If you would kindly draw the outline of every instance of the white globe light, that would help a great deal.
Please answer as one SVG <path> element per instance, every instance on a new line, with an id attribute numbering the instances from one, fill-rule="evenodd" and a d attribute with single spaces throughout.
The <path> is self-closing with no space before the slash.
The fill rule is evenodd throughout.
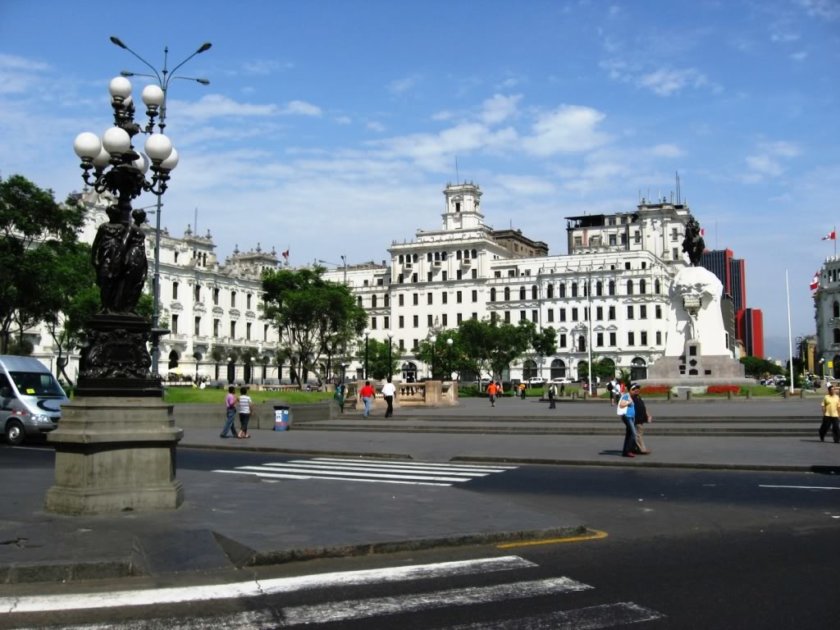
<path id="1" fill-rule="evenodd" d="M 162 89 L 157 85 L 152 84 L 145 87 L 142 92 L 142 101 L 148 106 L 160 107 L 163 104 L 165 95 Z"/>
<path id="2" fill-rule="evenodd" d="M 159 163 L 166 159 L 172 153 L 172 144 L 168 137 L 160 133 L 152 133 L 147 139 L 144 146 L 146 155 L 151 159 L 153 163 Z"/>
<path id="3" fill-rule="evenodd" d="M 142 154 L 138 154 L 138 158 L 132 162 L 132 167 L 144 174 L 148 171 L 149 166 L 149 162 L 147 157 Z"/>
<path id="4" fill-rule="evenodd" d="M 112 97 L 124 99 L 130 96 L 132 88 L 131 82 L 126 78 L 122 76 L 119 76 L 112 79 L 109 84 L 109 91 Z"/>
<path id="5" fill-rule="evenodd" d="M 130 150 L 131 146 L 131 142 L 129 134 L 121 128 L 117 127 L 110 127 L 103 135 L 102 143 L 107 151 L 112 155 L 118 156 Z"/>
<path id="6" fill-rule="evenodd" d="M 169 156 L 160 163 L 160 168 L 170 171 L 174 169 L 177 165 L 179 160 L 179 156 L 177 150 L 173 147 Z"/>
<path id="7" fill-rule="evenodd" d="M 95 134 L 91 132 L 82 132 L 74 139 L 74 150 L 78 157 L 83 158 L 87 158 L 93 160 L 99 153 L 102 147 L 99 137 Z"/>
<path id="8" fill-rule="evenodd" d="M 99 168 L 103 168 L 109 164 L 111 159 L 111 155 L 102 147 L 99 153 L 93 160 L 93 165 Z"/>

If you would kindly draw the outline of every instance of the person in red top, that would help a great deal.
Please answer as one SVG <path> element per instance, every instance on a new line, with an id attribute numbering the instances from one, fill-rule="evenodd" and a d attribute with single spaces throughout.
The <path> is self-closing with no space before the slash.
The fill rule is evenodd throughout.
<path id="1" fill-rule="evenodd" d="M 362 400 L 364 406 L 363 417 L 369 417 L 373 400 L 375 396 L 375 390 L 371 385 L 370 381 L 366 381 L 364 386 L 360 390 L 359 394 Z"/>

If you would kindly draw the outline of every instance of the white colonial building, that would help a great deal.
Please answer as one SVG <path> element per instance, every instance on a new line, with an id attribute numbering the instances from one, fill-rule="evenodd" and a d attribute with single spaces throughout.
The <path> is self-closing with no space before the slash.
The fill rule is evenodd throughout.
<path id="1" fill-rule="evenodd" d="M 421 340 L 444 334 L 467 318 L 490 319 L 513 323 L 526 319 L 557 331 L 558 351 L 553 357 L 523 356 L 504 378 L 527 378 L 531 376 L 579 378 L 583 365 L 604 360 L 612 361 L 617 369 L 630 370 L 634 378 L 644 378 L 648 366 L 664 354 L 670 280 L 686 262 L 681 250 L 685 224 L 691 213 L 685 204 L 642 200 L 634 211 L 611 214 L 587 214 L 567 218 L 568 255 L 549 255 L 546 243 L 531 240 L 517 230 L 495 230 L 485 223 L 480 204 L 482 192 L 476 184 L 446 185 L 439 229 L 418 229 L 414 241 L 390 244 L 390 262 L 346 265 L 327 270 L 326 278 L 347 284 L 369 315 L 367 336 L 384 342 L 390 337 L 401 355 L 402 376 L 426 377 L 430 370 L 415 354 Z M 160 247 L 161 323 L 172 331 L 161 340 L 160 370 L 255 382 L 289 376 L 283 366 L 276 366 L 277 331 L 261 317 L 261 271 L 281 266 L 274 251 L 236 251 L 223 263 L 218 262 L 211 234 L 200 236 L 188 228 L 181 238 L 162 230 Z M 90 217 L 83 238 L 91 243 L 96 227 L 105 220 L 105 201 L 90 197 Z M 34 333 L 35 355 L 52 365 L 55 353 L 48 335 Z M 149 288 L 153 277 L 154 228 L 148 227 Z M 361 376 L 363 366 L 351 359 L 346 373 Z M 243 355 L 254 357 L 246 365 Z"/>
<path id="2" fill-rule="evenodd" d="M 567 376 L 577 380 L 583 365 L 603 360 L 612 361 L 617 369 L 629 369 L 635 378 L 644 378 L 648 366 L 664 353 L 670 282 L 677 270 L 686 264 L 681 250 L 685 223 L 691 214 L 687 206 L 663 201 L 652 203 L 642 200 L 634 212 L 577 216 L 567 219 L 569 255 L 549 255 L 545 243 L 533 241 L 512 230 L 497 231 L 485 224 L 480 208 L 481 191 L 476 184 L 447 185 L 441 227 L 434 230 L 417 230 L 415 241 L 391 244 L 391 265 L 369 265 L 365 268 L 338 268 L 328 271 L 327 278 L 339 282 L 346 281 L 369 315 L 368 336 L 385 342 L 390 336 L 402 355 L 402 375 L 428 376 L 429 368 L 415 357 L 420 341 L 456 328 L 462 320 L 492 318 L 513 323 L 527 318 L 540 328 L 551 327 L 557 330 L 558 352 L 552 357 L 526 356 L 504 376 L 514 378 Z"/>

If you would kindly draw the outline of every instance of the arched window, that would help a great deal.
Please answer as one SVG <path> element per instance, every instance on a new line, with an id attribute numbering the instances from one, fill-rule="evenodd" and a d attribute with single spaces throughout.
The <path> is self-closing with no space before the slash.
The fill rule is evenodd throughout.
<path id="1" fill-rule="evenodd" d="M 538 299 L 538 289 L 536 285 L 532 286 L 532 292 L 531 290 L 532 295 L 532 299 L 534 300 Z"/>
<path id="2" fill-rule="evenodd" d="M 833 317 L 836 317 L 834 318 L 840 317 L 840 304 L 836 301 L 834 301 L 833 306 Z"/>
<path id="3" fill-rule="evenodd" d="M 608 284 L 608 294 L 611 296 L 615 296 L 616 292 L 615 282 L 614 280 L 610 280 Z"/>
<path id="4" fill-rule="evenodd" d="M 535 361 L 530 359 L 523 362 L 523 380 L 525 380 L 538 376 L 537 371 L 537 366 Z"/>
<path id="5" fill-rule="evenodd" d="M 635 357 L 631 362 L 630 376 L 633 381 L 643 380 L 647 378 L 647 369 L 645 360 L 640 357 Z"/>
<path id="6" fill-rule="evenodd" d="M 387 293 L 384 297 L 384 307 L 387 308 L 388 308 L 390 303 L 390 299 L 388 294 Z"/>
<path id="7" fill-rule="evenodd" d="M 658 295 L 661 291 L 661 283 L 659 279 L 654 280 L 654 293 Z"/>
<path id="8" fill-rule="evenodd" d="M 627 283 L 627 295 L 632 295 L 634 291 L 634 284 L 632 280 L 628 280 Z"/>
<path id="9" fill-rule="evenodd" d="M 641 279 L 639 285 L 639 290 L 640 294 L 646 294 L 646 281 L 645 279 Z"/>
<path id="10" fill-rule="evenodd" d="M 571 296 L 574 297 L 578 297 L 578 286 L 577 282 L 573 282 L 571 286 Z"/>
<path id="11" fill-rule="evenodd" d="M 504 292 L 504 297 L 505 301 L 510 301 L 510 289 L 509 287 L 505 287 Z"/>
<path id="12" fill-rule="evenodd" d="M 520 287 L 519 295 L 519 299 L 521 300 L 525 300 L 526 298 L 526 289 L 523 285 L 523 287 Z"/>
<path id="13" fill-rule="evenodd" d="M 583 334 L 578 337 L 578 351 L 581 352 L 585 352 L 586 350 L 586 338 Z"/>
<path id="14" fill-rule="evenodd" d="M 566 296 L 566 285 L 562 283 L 558 285 L 559 297 L 561 298 L 565 298 Z"/>
<path id="15" fill-rule="evenodd" d="M 554 296 L 554 287 L 552 284 L 548 284 L 547 287 L 547 298 L 551 300 Z"/>
<path id="16" fill-rule="evenodd" d="M 495 302 L 496 300 L 496 288 L 491 288 L 490 293 L 490 302 Z"/>
<path id="17" fill-rule="evenodd" d="M 377 306 L 377 297 L 376 295 L 372 295 L 371 298 L 371 308 L 376 308 Z"/>
<path id="18" fill-rule="evenodd" d="M 562 359 L 555 359 L 551 362 L 550 369 L 550 378 L 553 379 L 562 378 L 566 377 L 566 365 Z"/>
<path id="19" fill-rule="evenodd" d="M 836 343 L 840 343 L 840 328 L 835 328 L 833 331 L 833 343 L 838 344 Z"/>
<path id="20" fill-rule="evenodd" d="M 599 280 L 596 284 L 596 295 L 600 297 L 601 296 L 603 295 L 603 282 Z"/>

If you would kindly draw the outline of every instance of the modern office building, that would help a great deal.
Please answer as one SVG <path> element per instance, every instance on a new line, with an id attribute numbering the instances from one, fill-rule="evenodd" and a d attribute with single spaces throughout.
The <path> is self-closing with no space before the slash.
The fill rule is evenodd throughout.
<path id="1" fill-rule="evenodd" d="M 763 314 L 760 309 L 746 308 L 739 311 L 736 315 L 736 327 L 738 337 L 744 344 L 745 355 L 764 358 L 763 331 Z"/>

